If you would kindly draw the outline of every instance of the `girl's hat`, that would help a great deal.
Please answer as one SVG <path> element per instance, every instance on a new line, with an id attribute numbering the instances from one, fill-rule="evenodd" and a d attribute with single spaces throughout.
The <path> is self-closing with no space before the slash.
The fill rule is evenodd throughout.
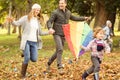
<path id="1" fill-rule="evenodd" d="M 41 9 L 41 6 L 39 4 L 35 3 L 34 5 L 33 3 L 32 9 L 37 9 L 35 8 L 39 9 L 37 8 Z"/>

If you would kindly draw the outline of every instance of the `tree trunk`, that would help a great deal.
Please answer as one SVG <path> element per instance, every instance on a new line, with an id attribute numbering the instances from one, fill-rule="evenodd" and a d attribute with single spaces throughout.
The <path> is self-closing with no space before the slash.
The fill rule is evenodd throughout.
<path id="1" fill-rule="evenodd" d="M 112 11 L 106 10 L 105 3 L 104 5 L 105 2 L 98 0 L 96 0 L 96 15 L 94 27 L 98 26 L 102 26 L 105 25 L 106 21 L 109 20 L 112 22 L 112 31 L 114 36 L 114 25 L 116 17 L 116 12 L 117 8 L 114 6 L 112 6 Z"/>
<path id="2" fill-rule="evenodd" d="M 28 14 L 30 12 L 32 5 L 32 0 L 27 0 L 27 4 L 28 2 L 26 13 L 21 13 L 21 15 L 18 14 L 18 16 L 25 15 L 23 14 Z M 22 35 L 21 26 L 19 26 L 18 31 L 19 33 L 18 38 L 22 39 L 21 38 L 21 33 Z M 20 13 L 20 10 L 19 11 Z"/>
<path id="3" fill-rule="evenodd" d="M 68 8 L 71 12 L 75 4 L 76 0 L 69 0 L 68 3 L 67 9 Z M 72 2 L 72 3 L 71 4 L 71 2 Z"/>
<path id="4" fill-rule="evenodd" d="M 21 15 L 25 14 L 22 12 L 21 12 L 21 10 L 16 11 L 18 12 L 17 14 L 17 18 L 18 20 L 21 16 Z M 18 38 L 21 39 L 21 33 L 22 35 L 21 31 L 22 32 L 21 30 L 21 26 L 19 26 L 18 29 Z M 20 12 L 22 13 L 20 14 L 19 15 Z"/>
<path id="5" fill-rule="evenodd" d="M 32 5 L 32 0 L 27 0 L 27 4 L 28 2 L 27 7 L 27 13 L 29 13 L 31 9 Z"/>
<path id="6" fill-rule="evenodd" d="M 114 27 L 116 16 L 116 9 L 118 8 L 114 8 L 114 11 L 110 12 L 109 11 L 108 18 L 106 18 L 112 22 L 112 30 L 113 36 L 115 36 L 114 31 Z"/>
<path id="7" fill-rule="evenodd" d="M 96 14 L 95 19 L 94 28 L 98 26 L 103 27 L 101 26 L 105 25 L 105 23 L 107 19 L 107 11 L 105 10 L 105 6 L 103 2 L 101 1 L 96 1 Z"/>
<path id="8" fill-rule="evenodd" d="M 120 31 L 120 21 L 119 19 L 118 27 L 118 31 Z"/>
<path id="9" fill-rule="evenodd" d="M 9 9 L 9 17 L 11 17 L 12 6 L 12 2 L 10 2 Z M 9 21 L 8 28 L 8 35 L 10 35 L 11 27 L 11 23 Z"/>

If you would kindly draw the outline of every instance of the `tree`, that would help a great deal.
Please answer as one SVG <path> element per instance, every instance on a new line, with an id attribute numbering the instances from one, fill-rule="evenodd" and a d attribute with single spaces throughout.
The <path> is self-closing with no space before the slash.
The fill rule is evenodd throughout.
<path id="1" fill-rule="evenodd" d="M 95 1 L 96 5 L 96 9 L 94 10 L 96 10 L 95 15 L 95 20 L 94 27 L 101 26 L 103 26 L 105 23 L 107 19 L 107 13 L 105 9 L 105 5 L 103 1 L 99 0 L 97 0 Z"/>
<path id="2" fill-rule="evenodd" d="M 103 27 L 101 26 L 105 25 L 106 20 L 110 20 L 111 21 L 113 25 L 112 27 L 112 31 L 114 31 L 114 25 L 116 17 L 116 14 L 118 14 L 117 11 L 118 8 L 120 11 L 120 0 L 69 0 L 68 3 L 68 8 L 73 12 L 77 13 L 82 16 L 92 16 L 93 19 L 95 16 L 95 20 L 94 27 L 99 26 Z M 112 6 L 111 4 L 112 2 Z"/>
<path id="3" fill-rule="evenodd" d="M 116 14 L 120 14 L 120 0 L 68 0 L 68 2 L 66 3 L 68 3 L 67 7 L 71 12 L 76 13 L 81 16 L 92 16 L 92 20 L 95 16 L 95 22 L 94 27 L 98 26 L 102 26 L 105 25 L 106 20 L 110 19 L 113 24 L 112 30 L 114 31 L 114 25 L 116 17 Z M 60 0 L 26 0 L 22 1 L 18 0 L 3 0 L 2 2 L 1 0 L 0 6 L 1 8 L 0 9 L 1 15 L 0 13 L 0 18 L 7 14 L 9 10 L 7 9 L 9 9 L 7 5 L 12 1 L 12 15 L 17 18 L 17 19 L 23 15 L 28 13 L 30 11 L 32 4 L 36 3 L 40 4 L 42 8 L 42 12 L 46 14 L 50 14 L 54 9 L 58 7 L 58 1 Z"/>
<path id="4" fill-rule="evenodd" d="M 117 7 L 117 11 L 118 15 L 117 15 L 119 20 L 118 25 L 118 31 L 120 31 L 120 4 L 118 4 Z M 117 2 L 120 3 L 120 1 Z"/>
<path id="5" fill-rule="evenodd" d="M 10 2 L 9 5 L 9 16 L 8 14 L 9 18 L 11 16 L 12 6 L 12 2 Z M 11 25 L 10 27 L 10 23 L 9 21 L 8 28 L 8 35 L 10 35 Z"/>
<path id="6" fill-rule="evenodd" d="M 90 23 L 94 17 L 94 2 L 91 1 L 93 0 L 68 0 L 68 6 L 67 7 L 71 12 L 76 13 L 81 16 L 90 16 L 93 18 L 87 23 L 90 24 Z"/>
<path id="7" fill-rule="evenodd" d="M 114 25 L 116 17 L 116 13 L 117 15 L 116 11 L 117 13 L 118 4 L 120 4 L 120 1 L 118 0 L 108 0 L 110 1 L 106 0 L 94 0 L 96 4 L 96 11 L 95 16 L 96 14 L 94 27 L 99 26 L 103 26 L 105 24 L 106 20 L 110 20 L 111 21 L 113 25 L 112 27 L 113 35 L 114 33 Z M 112 2 L 112 6 L 111 4 Z"/>
<path id="8" fill-rule="evenodd" d="M 119 19 L 118 27 L 118 31 L 120 31 L 120 21 Z"/>
<path id="9" fill-rule="evenodd" d="M 2 2 L 1 0 L 0 7 L 2 7 L 0 11 L 1 11 L 0 18 L 3 17 L 4 17 L 8 16 L 9 13 L 9 16 L 13 16 L 13 17 L 17 19 L 21 17 L 21 16 L 26 14 L 28 12 L 26 11 L 30 9 L 28 8 L 26 8 L 27 1 L 26 0 L 21 2 L 18 0 L 3 0 Z M 8 34 L 10 34 L 10 26 L 8 26 Z M 13 32 L 14 34 L 16 31 L 16 27 L 14 27 Z M 18 30 L 19 30 L 19 35 L 21 35 L 20 30 L 20 26 Z M 29 4 L 30 6 L 30 0 L 28 0 Z M 13 4 L 11 5 L 8 7 L 9 4 Z M 10 8 L 9 9 L 9 7 L 10 7 Z M 5 13 L 5 14 L 4 15 L 4 13 Z"/>
<path id="10" fill-rule="evenodd" d="M 30 12 L 32 5 L 32 0 L 27 0 L 27 13 Z"/>

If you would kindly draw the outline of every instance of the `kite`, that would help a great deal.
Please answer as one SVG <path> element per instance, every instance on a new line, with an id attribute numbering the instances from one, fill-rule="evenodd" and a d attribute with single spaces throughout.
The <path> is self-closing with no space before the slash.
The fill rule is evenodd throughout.
<path id="1" fill-rule="evenodd" d="M 76 58 L 77 58 L 81 55 L 84 54 L 85 51 L 81 49 L 80 48 L 81 44 L 82 45 L 86 47 L 93 38 L 93 31 L 92 30 L 86 22 L 78 22 L 74 24 L 69 25 L 71 24 L 66 24 L 62 26 L 65 37 L 66 40 L 71 51 Z"/>

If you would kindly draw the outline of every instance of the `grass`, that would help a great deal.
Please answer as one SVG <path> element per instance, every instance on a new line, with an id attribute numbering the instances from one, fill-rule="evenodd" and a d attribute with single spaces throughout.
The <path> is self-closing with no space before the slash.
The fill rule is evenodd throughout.
<path id="1" fill-rule="evenodd" d="M 22 52 L 19 48 L 20 42 L 21 41 L 17 38 L 18 34 L 14 34 L 8 35 L 4 33 L 6 33 L 8 32 L 4 29 L 0 29 L 1 33 L 0 31 L 0 52 L 1 50 L 0 55 L 3 56 L 7 56 L 5 57 L 13 56 L 15 54 L 21 54 Z M 43 57 L 49 57 L 54 53 L 55 49 L 55 44 L 52 36 L 50 35 L 48 36 L 42 36 L 43 44 L 43 49 L 39 50 L 39 54 L 41 54 L 38 56 Z M 120 37 L 118 34 L 120 32 L 116 32 L 114 33 L 118 35 L 114 37 L 113 38 L 114 42 L 112 43 L 114 43 L 113 46 L 114 44 L 113 52 L 115 52 L 119 53 L 120 51 L 118 45 L 119 47 L 118 43 L 119 45 L 118 41 L 119 43 Z M 63 56 L 64 57 L 69 57 L 73 58 L 73 57 L 67 45 L 67 43 L 65 43 L 64 51 Z"/>
<path id="2" fill-rule="evenodd" d="M 3 48 L 8 49 L 10 50 L 6 53 L 7 52 L 3 51 L 0 53 L 1 55 L 10 54 L 8 55 L 16 54 L 16 53 L 20 54 L 21 52 L 19 49 L 20 41 L 21 40 L 17 38 L 18 34 L 13 34 L 9 35 L 5 34 L 7 33 L 7 30 L 3 29 L 0 29 L 1 33 L 0 31 L 0 47 L 5 47 Z M 55 50 L 55 44 L 52 36 L 50 35 L 48 36 L 41 36 L 43 41 L 43 49 L 41 50 L 39 50 L 39 52 L 41 55 L 42 56 L 50 56 Z M 114 42 L 113 46 L 114 44 L 114 50 L 115 52 L 119 52 L 119 50 L 118 45 L 119 47 L 118 43 L 119 45 L 120 36 L 117 34 L 120 32 L 116 32 L 114 33 L 118 36 L 113 37 L 113 42 L 114 40 L 113 44 Z M 65 43 L 64 52 L 64 54 L 62 55 L 68 56 L 66 55 L 73 56 L 68 53 L 71 53 L 68 48 L 67 43 Z"/>

